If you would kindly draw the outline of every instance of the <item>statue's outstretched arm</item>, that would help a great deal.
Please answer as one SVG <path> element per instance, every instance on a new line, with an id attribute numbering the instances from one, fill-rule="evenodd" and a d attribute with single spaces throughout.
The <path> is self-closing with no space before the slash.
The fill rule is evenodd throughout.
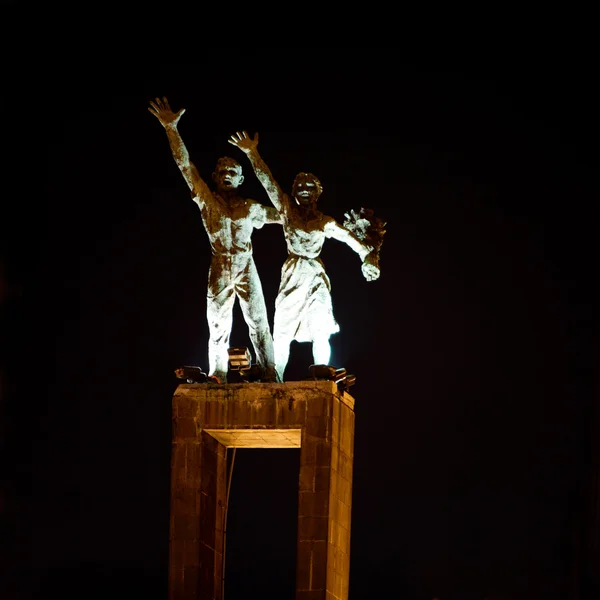
<path id="1" fill-rule="evenodd" d="M 258 144 L 258 133 L 255 133 L 254 138 L 250 138 L 245 130 L 231 136 L 228 142 L 237 147 L 245 153 L 249 159 L 257 178 L 263 186 L 275 208 L 281 212 L 284 208 L 284 193 L 274 178 L 270 170 L 260 155 L 257 148 Z"/>
<path id="2" fill-rule="evenodd" d="M 379 277 L 380 273 L 378 262 L 378 257 L 374 247 L 362 241 L 353 233 L 338 223 L 334 219 L 330 219 L 325 226 L 325 233 L 327 237 L 336 239 L 347 244 L 351 248 L 359 255 L 362 261 L 362 273 L 367 281 L 375 280 Z"/>
<path id="3" fill-rule="evenodd" d="M 180 109 L 177 113 L 173 112 L 169 105 L 167 98 L 163 97 L 162 99 L 158 98 L 150 102 L 150 106 L 148 109 L 159 121 L 165 129 L 174 159 L 191 191 L 194 195 L 204 199 L 210 197 L 210 192 L 208 187 L 202 178 L 201 178 L 197 169 L 190 159 L 189 154 L 178 130 L 177 126 L 180 118 L 185 112 L 185 108 Z"/>

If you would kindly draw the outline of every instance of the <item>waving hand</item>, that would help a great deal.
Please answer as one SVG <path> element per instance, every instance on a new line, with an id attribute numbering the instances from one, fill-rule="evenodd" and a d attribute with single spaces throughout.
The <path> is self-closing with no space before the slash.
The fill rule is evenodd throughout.
<path id="1" fill-rule="evenodd" d="M 160 98 L 155 98 L 155 100 L 150 102 L 150 107 L 147 109 L 154 115 L 155 115 L 165 129 L 168 125 L 176 126 L 180 118 L 185 113 L 185 108 L 180 109 L 177 113 L 173 112 L 166 97 L 162 97 L 162 101 Z"/>
<path id="2" fill-rule="evenodd" d="M 258 143 L 258 132 L 254 134 L 254 138 L 249 137 L 246 131 L 241 131 L 243 132 L 238 132 L 230 137 L 228 141 L 231 144 L 237 147 L 241 150 L 247 155 L 256 150 Z"/>

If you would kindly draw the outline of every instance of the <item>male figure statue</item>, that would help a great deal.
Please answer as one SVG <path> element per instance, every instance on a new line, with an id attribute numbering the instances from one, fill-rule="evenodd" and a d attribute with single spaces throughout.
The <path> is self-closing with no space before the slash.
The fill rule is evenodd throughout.
<path id="1" fill-rule="evenodd" d="M 190 189 L 192 197 L 200 209 L 203 223 L 209 239 L 212 255 L 208 279 L 207 306 L 207 318 L 209 330 L 209 376 L 216 377 L 221 384 L 227 382 L 229 340 L 232 327 L 234 302 L 237 296 L 245 320 L 247 324 L 257 363 L 264 369 L 263 383 L 278 381 L 274 365 L 273 339 L 271 335 L 262 287 L 252 253 L 251 235 L 254 229 L 262 228 L 265 223 L 281 223 L 281 218 L 276 210 L 239 195 L 238 188 L 244 180 L 241 165 L 229 157 L 220 158 L 212 175 L 217 191 L 211 191 L 192 162 L 177 127 L 185 108 L 173 113 L 166 97 L 150 102 L 149 110 L 165 128 L 174 159 Z"/>
<path id="2" fill-rule="evenodd" d="M 330 280 L 319 256 L 326 238 L 333 238 L 345 243 L 362 258 L 362 272 L 368 282 L 379 278 L 378 254 L 376 250 L 334 219 L 317 210 L 316 205 L 323 188 L 318 178 L 310 173 L 298 173 L 293 184 L 291 197 L 283 192 L 258 152 L 258 133 L 251 139 L 245 131 L 234 135 L 227 141 L 243 151 L 248 157 L 258 179 L 265 189 L 272 203 L 281 214 L 288 252 L 288 256 L 282 268 L 280 286 L 276 300 L 273 332 L 276 369 L 282 382 L 289 355 L 291 341 L 312 342 L 313 364 L 330 364 L 330 335 L 340 330 L 333 314 Z"/>

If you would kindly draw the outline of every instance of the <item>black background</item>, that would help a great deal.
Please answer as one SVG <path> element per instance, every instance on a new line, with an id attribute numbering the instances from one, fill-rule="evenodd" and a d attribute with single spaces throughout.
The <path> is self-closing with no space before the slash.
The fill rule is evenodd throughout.
<path id="1" fill-rule="evenodd" d="M 5 97 L 6 177 L 12 184 L 2 203 L 3 294 L 2 298 L 4 514 L 8 597 L 166 598 L 167 584 L 171 399 L 178 382 L 172 369 L 187 363 L 207 367 L 205 305 L 209 247 L 199 213 L 172 158 L 163 128 L 147 110 L 149 99 L 166 94 L 173 109 L 186 108 L 179 130 L 201 175 L 208 181 L 218 156 L 231 155 L 243 163 L 245 195 L 268 203 L 244 156 L 226 141 L 234 131 L 260 132 L 259 150 L 283 188 L 289 191 L 297 171 L 315 172 L 325 186 L 318 207 L 341 222 L 349 208 L 371 207 L 387 223 L 379 281 L 365 282 L 358 257 L 345 245 L 328 239 L 321 254 L 332 282 L 334 309 L 342 331 L 332 338 L 332 363 L 355 373 L 356 424 L 350 598 L 565 598 L 586 588 L 593 495 L 597 346 L 596 293 L 597 153 L 597 95 L 588 62 L 560 61 L 560 47 L 545 60 L 451 61 L 428 65 L 404 59 L 396 49 L 231 48 L 228 53 L 203 50 L 188 60 L 80 63 L 62 54 L 9 64 L 6 79 L 19 91 Z M 226 599 L 294 597 L 297 450 L 237 452 L 232 483 L 226 582 Z M 286 246 L 279 226 L 267 226 L 253 235 L 254 250 L 271 318 Z M 306 379 L 311 358 L 308 346 L 293 344 L 287 379 Z M 239 310 L 234 323 L 232 345 L 249 345 Z"/>

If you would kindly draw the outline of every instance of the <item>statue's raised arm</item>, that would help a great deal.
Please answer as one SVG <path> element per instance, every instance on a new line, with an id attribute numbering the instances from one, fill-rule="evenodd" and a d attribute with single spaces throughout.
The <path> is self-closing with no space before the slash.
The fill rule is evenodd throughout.
<path id="1" fill-rule="evenodd" d="M 270 170 L 258 152 L 258 145 L 259 137 L 257 131 L 252 139 L 249 137 L 246 131 L 241 131 L 231 136 L 227 142 L 237 147 L 245 153 L 249 160 L 256 176 L 259 181 L 263 186 L 270 200 L 278 211 L 282 211 L 284 207 L 285 197 L 284 193 L 273 176 Z"/>
<path id="2" fill-rule="evenodd" d="M 160 98 L 156 97 L 154 101 L 150 101 L 149 112 L 154 115 L 165 129 L 174 159 L 194 197 L 206 202 L 211 196 L 208 186 L 200 176 L 197 169 L 190 159 L 189 154 L 178 130 L 178 123 L 181 117 L 185 112 L 185 107 L 176 112 L 172 110 L 166 97 Z"/>

